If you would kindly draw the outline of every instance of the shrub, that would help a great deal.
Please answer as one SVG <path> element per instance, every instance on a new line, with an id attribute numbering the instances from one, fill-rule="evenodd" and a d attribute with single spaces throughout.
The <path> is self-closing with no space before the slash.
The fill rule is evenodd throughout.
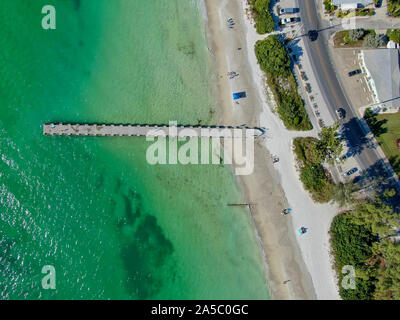
<path id="1" fill-rule="evenodd" d="M 364 34 L 365 34 L 365 30 L 361 28 L 359 29 L 353 29 L 349 31 L 349 39 L 352 41 L 357 41 L 363 38 Z"/>
<path id="2" fill-rule="evenodd" d="M 304 106 L 304 103 L 297 91 L 297 85 L 291 69 L 291 62 L 287 50 L 276 35 L 269 35 L 266 39 L 257 41 L 255 48 L 256 57 L 261 68 L 267 75 L 269 85 L 274 94 L 277 102 L 277 110 L 286 127 L 290 129 L 305 130 L 311 130 L 312 126 Z"/>
<path id="3" fill-rule="evenodd" d="M 339 279 L 340 294 L 343 300 L 367 300 L 371 299 L 374 291 L 374 284 L 373 279 L 366 277 L 361 278 L 357 276 L 356 283 L 356 289 L 344 289 L 340 284 L 344 275 L 341 272 L 343 266 L 350 265 L 356 269 L 356 274 L 368 274 L 366 262 L 372 255 L 372 244 L 376 239 L 369 228 L 366 226 L 353 223 L 351 213 L 347 213 L 336 216 L 333 220 L 331 226 L 331 243 L 335 261 L 335 265 Z"/>
<path id="4" fill-rule="evenodd" d="M 331 13 L 337 8 L 331 3 L 331 0 L 325 0 L 324 2 L 325 10 L 326 12 Z"/>
<path id="5" fill-rule="evenodd" d="M 271 12 L 270 4 L 271 6 L 271 0 L 248 0 L 248 1 L 252 8 L 253 16 L 255 20 L 255 26 L 257 33 L 262 34 L 268 33 L 273 31 L 275 27 L 274 21 Z"/>
<path id="6" fill-rule="evenodd" d="M 386 34 L 389 38 L 389 40 L 392 40 L 396 42 L 396 43 L 400 43 L 400 29 L 388 29 Z"/>
<path id="7" fill-rule="evenodd" d="M 290 65 L 291 65 L 290 59 L 286 49 L 275 34 L 271 36 L 269 36 L 264 40 L 257 41 L 255 47 L 256 56 L 262 70 L 267 73 L 274 75 L 279 75 L 283 77 L 288 77 L 291 73 Z"/>
<path id="8" fill-rule="evenodd" d="M 319 148 L 318 149 L 319 140 L 315 138 L 310 137 L 306 138 L 296 138 L 293 142 L 297 158 L 300 162 L 300 178 L 306 190 L 310 191 L 312 198 L 316 201 L 321 203 L 330 201 L 332 197 L 333 186 L 324 169 L 321 164 L 324 160 L 324 157 Z"/>
<path id="9" fill-rule="evenodd" d="M 394 17 L 399 17 L 400 15 L 400 0 L 388 0 L 388 12 Z"/>
<path id="10" fill-rule="evenodd" d="M 375 11 L 372 9 L 368 8 L 365 8 L 361 9 L 356 9 L 356 13 L 355 11 L 356 16 L 367 16 L 367 15 L 371 16 L 375 14 Z"/>
<path id="11" fill-rule="evenodd" d="M 319 164 L 320 165 L 307 165 L 301 170 L 300 179 L 304 185 L 305 189 L 311 192 L 312 196 L 314 200 L 321 203 L 330 201 L 332 192 L 332 184 L 328 180 L 323 167 Z"/>
<path id="12" fill-rule="evenodd" d="M 374 48 L 376 48 L 381 47 L 386 45 L 388 41 L 387 40 L 387 36 L 381 34 L 375 35 L 369 34 L 365 39 L 363 45 L 367 47 Z"/>

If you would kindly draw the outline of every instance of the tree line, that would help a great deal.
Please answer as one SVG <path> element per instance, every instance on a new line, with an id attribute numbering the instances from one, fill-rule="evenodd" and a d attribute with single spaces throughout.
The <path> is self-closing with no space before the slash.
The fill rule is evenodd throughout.
<path id="1" fill-rule="evenodd" d="M 275 26 L 273 18 L 271 12 L 271 0 L 248 0 L 249 5 L 250 4 L 255 22 L 255 28 L 258 34 L 265 34 L 274 31 Z"/>
<path id="2" fill-rule="evenodd" d="M 266 39 L 257 41 L 255 47 L 256 56 L 261 69 L 265 72 L 270 87 L 275 97 L 277 104 L 277 110 L 280 117 L 288 129 L 303 130 L 311 130 L 312 126 L 308 115 L 304 106 L 304 102 L 297 91 L 297 84 L 292 71 L 290 57 L 285 47 L 279 39 L 277 35 L 269 35 Z"/>
<path id="3" fill-rule="evenodd" d="M 335 259 L 335 265 L 339 279 L 340 296 L 345 300 L 400 300 L 400 245 L 397 238 L 400 226 L 399 222 L 400 216 L 390 204 L 392 198 L 396 197 L 395 190 L 388 190 L 383 194 L 378 194 L 373 197 L 362 200 L 354 201 L 352 208 L 348 211 L 335 217 L 331 226 L 331 238 L 332 252 Z M 356 273 L 356 284 L 355 289 L 345 289 L 341 282 L 343 278 L 342 267 L 348 265 L 354 266 Z"/>

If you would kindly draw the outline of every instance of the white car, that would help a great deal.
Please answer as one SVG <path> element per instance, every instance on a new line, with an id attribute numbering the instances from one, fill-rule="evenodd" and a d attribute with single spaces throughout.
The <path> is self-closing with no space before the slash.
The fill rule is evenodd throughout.
<path id="1" fill-rule="evenodd" d="M 293 22 L 297 21 L 296 20 L 295 18 L 284 18 L 280 20 L 280 23 L 283 25 Z"/>

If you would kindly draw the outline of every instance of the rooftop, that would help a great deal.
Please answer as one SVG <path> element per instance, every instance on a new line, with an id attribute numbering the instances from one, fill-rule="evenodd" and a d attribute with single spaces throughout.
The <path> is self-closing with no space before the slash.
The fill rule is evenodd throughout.
<path id="1" fill-rule="evenodd" d="M 332 4 L 337 6 L 341 6 L 343 10 L 344 9 L 354 9 L 359 7 L 359 5 L 362 6 L 366 6 L 373 3 L 373 1 L 371 0 L 357 0 L 359 1 L 353 0 L 332 0 Z"/>
<path id="2" fill-rule="evenodd" d="M 400 108 L 400 81 L 399 58 L 399 53 L 398 49 L 375 49 L 373 50 L 363 50 L 364 63 L 370 74 L 374 82 L 379 102 L 384 103 L 387 108 Z"/>

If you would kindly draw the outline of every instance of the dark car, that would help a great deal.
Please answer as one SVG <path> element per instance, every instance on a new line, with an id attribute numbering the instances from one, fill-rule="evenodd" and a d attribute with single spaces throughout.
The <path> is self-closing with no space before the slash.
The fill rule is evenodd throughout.
<path id="1" fill-rule="evenodd" d="M 344 109 L 342 108 L 338 108 L 337 110 L 336 108 L 336 113 L 339 119 L 344 119 L 346 115 L 346 113 Z"/>
<path id="2" fill-rule="evenodd" d="M 280 8 L 279 14 L 291 14 L 298 13 L 300 11 L 299 8 L 282 8 L 281 10 Z"/>
<path id="3" fill-rule="evenodd" d="M 350 170 L 345 173 L 344 174 L 345 177 L 347 177 L 353 174 L 358 171 L 358 168 L 354 168 Z"/>
<path id="4" fill-rule="evenodd" d="M 315 30 L 312 30 L 308 31 L 308 36 L 310 40 L 310 41 L 314 41 L 317 40 L 318 36 L 318 32 Z"/>
<path id="5" fill-rule="evenodd" d="M 353 76 L 361 73 L 361 70 L 359 69 L 352 71 L 348 73 L 349 77 L 352 77 Z"/>

